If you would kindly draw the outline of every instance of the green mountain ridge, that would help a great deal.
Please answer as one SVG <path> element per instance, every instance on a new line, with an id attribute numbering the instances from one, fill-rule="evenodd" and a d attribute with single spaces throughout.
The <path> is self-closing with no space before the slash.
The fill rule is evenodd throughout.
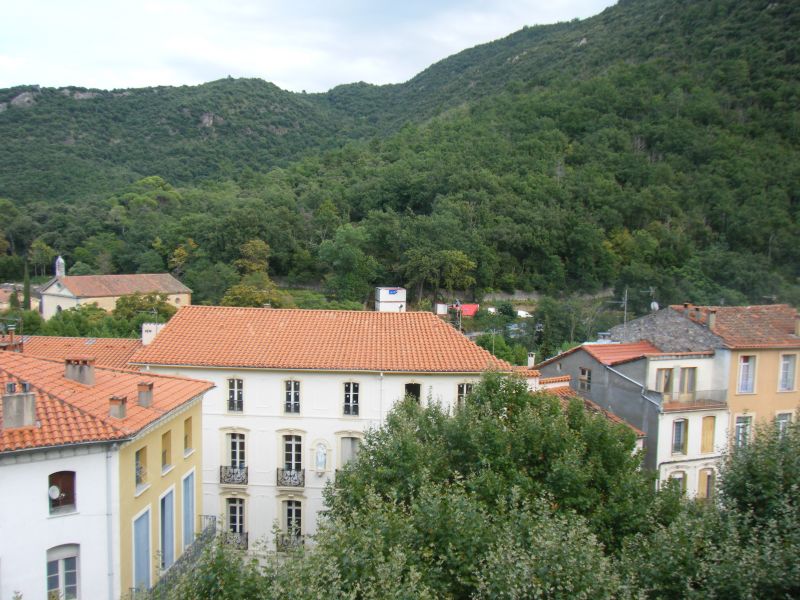
<path id="1" fill-rule="evenodd" d="M 294 94 L 257 79 L 226 79 L 198 86 L 101 92 L 22 87 L 0 91 L 0 197 L 10 198 L 19 210 L 1 226 L 18 255 L 36 239 L 100 272 L 173 268 L 172 254 L 190 239 L 199 247 L 182 270 L 191 282 L 238 259 L 241 244 L 256 237 L 270 243 L 270 273 L 298 280 L 323 278 L 337 298 L 361 301 L 375 283 L 402 283 L 416 288 L 531 289 L 552 293 L 591 292 L 608 285 L 635 290 L 634 307 L 643 309 L 651 300 L 638 292 L 655 286 L 659 302 L 762 302 L 765 297 L 800 302 L 800 226 L 800 66 L 795 32 L 800 30 L 800 6 L 793 2 L 714 0 L 628 0 L 586 20 L 528 28 L 438 62 L 405 83 L 378 87 L 362 83 L 339 86 L 324 94 Z M 33 92 L 31 106 L 9 106 L 23 92 Z M 199 293 L 200 300 L 219 301 L 218 290 Z M 91 248 L 114 249 L 100 261 Z M 467 277 L 452 271 L 459 263 Z"/>

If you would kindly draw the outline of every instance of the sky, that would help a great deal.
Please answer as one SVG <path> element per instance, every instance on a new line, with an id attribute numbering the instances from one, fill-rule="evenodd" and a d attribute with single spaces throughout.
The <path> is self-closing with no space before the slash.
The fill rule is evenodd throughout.
<path id="1" fill-rule="evenodd" d="M 616 3 L 610 0 L 221 0 L 20 0 L 4 3 L 0 25 L 0 88 L 34 84 L 50 87 L 72 86 L 107 89 L 169 85 L 194 85 L 230 76 L 262 78 L 290 91 L 323 92 L 339 84 L 361 81 L 375 84 L 402 83 L 434 63 L 464 49 L 503 37 L 523 27 L 589 17 Z"/>

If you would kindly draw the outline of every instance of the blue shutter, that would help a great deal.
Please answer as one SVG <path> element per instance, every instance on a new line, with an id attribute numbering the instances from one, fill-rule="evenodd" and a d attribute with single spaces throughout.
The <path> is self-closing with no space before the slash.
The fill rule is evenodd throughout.
<path id="1" fill-rule="evenodd" d="M 171 567 L 174 562 L 174 493 L 171 491 L 161 499 L 161 538 L 162 568 L 167 569 Z"/>
<path id="2" fill-rule="evenodd" d="M 150 585 L 150 514 L 149 510 L 134 521 L 134 584 L 137 589 L 149 589 Z"/>

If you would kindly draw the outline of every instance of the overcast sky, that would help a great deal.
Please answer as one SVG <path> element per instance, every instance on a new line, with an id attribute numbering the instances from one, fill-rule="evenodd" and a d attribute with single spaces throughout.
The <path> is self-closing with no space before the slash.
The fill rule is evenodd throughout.
<path id="1" fill-rule="evenodd" d="M 544 24 L 593 16 L 616 0 L 281 0 L 7 0 L 0 14 L 0 88 L 32 83 L 55 88 L 68 85 L 108 89 L 160 85 L 197 84 L 226 77 L 259 77 L 290 91 L 325 91 L 336 85 L 360 81 L 378 84 L 404 82 L 431 64 L 461 50 L 505 36 L 527 25 Z"/>

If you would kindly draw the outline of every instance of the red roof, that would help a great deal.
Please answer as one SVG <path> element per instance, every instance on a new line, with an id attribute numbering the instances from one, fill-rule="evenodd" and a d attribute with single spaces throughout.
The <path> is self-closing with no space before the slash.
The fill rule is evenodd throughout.
<path id="1" fill-rule="evenodd" d="M 24 353 L 33 357 L 61 360 L 76 355 L 87 355 L 95 359 L 97 365 L 118 368 L 129 368 L 128 363 L 131 357 L 143 346 L 139 339 L 63 337 L 51 336 L 26 336 L 22 337 Z"/>
<path id="2" fill-rule="evenodd" d="M 157 274 L 133 274 L 70 276 L 61 277 L 52 281 L 42 289 L 43 293 L 58 281 L 70 292 L 75 296 L 80 298 L 103 297 L 114 297 L 138 293 L 165 293 L 169 294 L 184 293 L 190 293 L 192 291 L 169 273 L 159 273 Z"/>
<path id="3" fill-rule="evenodd" d="M 480 304 L 461 304 L 460 308 L 462 316 L 469 317 L 474 317 L 477 313 L 479 309 Z"/>
<path id="4" fill-rule="evenodd" d="M 130 437 L 171 411 L 212 388 L 211 382 L 154 374 L 95 367 L 95 383 L 90 386 L 66 379 L 64 362 L 36 358 L 13 352 L 0 352 L 0 385 L 5 389 L 6 382 L 14 382 L 18 385 L 27 381 L 36 395 L 36 422 L 33 427 L 5 428 L 0 404 L 0 452 L 87 442 L 123 439 Z M 121 419 L 109 416 L 109 400 L 111 396 L 127 396 L 126 417 Z M 153 382 L 153 398 L 150 407 L 138 406 L 138 383 Z"/>
<path id="5" fill-rule="evenodd" d="M 491 355 L 431 313 L 423 312 L 390 313 L 354 311 L 246 308 L 234 307 L 188 306 L 179 310 L 152 342 L 133 357 L 132 362 L 140 364 L 182 365 L 253 368 L 409 372 L 445 372 L 478 373 L 488 370 L 513 371 L 512 365 Z"/>
<path id="6" fill-rule="evenodd" d="M 703 325 L 708 326 L 709 314 L 713 312 L 715 316 L 711 331 L 722 338 L 728 348 L 753 348 L 800 347 L 800 337 L 795 335 L 796 309 L 788 305 L 780 304 L 778 305 L 729 306 L 692 306 L 674 305 L 670 308 L 679 312 L 689 319 Z"/>
<path id="7" fill-rule="evenodd" d="M 581 396 L 569 386 L 559 386 L 561 387 L 545 388 L 539 391 L 543 393 L 557 396 L 563 408 L 567 408 L 570 401 L 574 398 L 582 401 L 585 410 L 602 416 L 612 423 L 622 425 L 632 430 L 638 439 L 646 437 L 645 433 L 613 413 L 602 408 L 594 402 L 586 398 Z"/>
<path id="8" fill-rule="evenodd" d="M 583 344 L 581 347 L 598 361 L 609 366 L 640 358 L 648 354 L 660 354 L 660 350 L 648 341 L 639 341 L 641 342 L 618 344 L 613 343 Z"/>

